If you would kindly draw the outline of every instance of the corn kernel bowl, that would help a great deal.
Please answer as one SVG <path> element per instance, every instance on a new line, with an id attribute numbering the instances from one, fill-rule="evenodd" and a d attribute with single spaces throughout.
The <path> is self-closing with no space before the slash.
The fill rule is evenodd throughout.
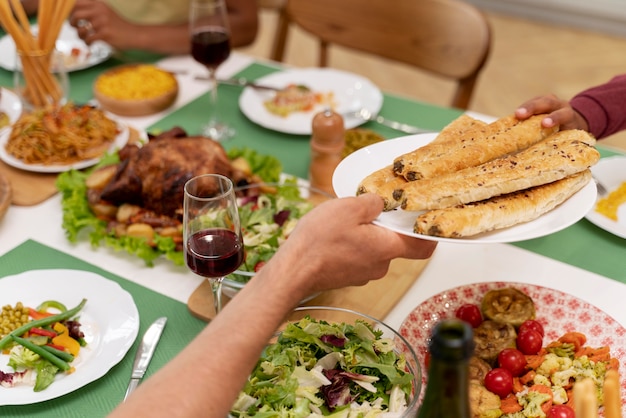
<path id="1" fill-rule="evenodd" d="M 130 64 L 116 67 L 103 73 L 95 80 L 93 88 L 94 97 L 103 109 L 121 116 L 144 116 L 157 113 L 168 108 L 175 102 L 179 91 L 177 79 L 170 73 L 148 64 Z"/>

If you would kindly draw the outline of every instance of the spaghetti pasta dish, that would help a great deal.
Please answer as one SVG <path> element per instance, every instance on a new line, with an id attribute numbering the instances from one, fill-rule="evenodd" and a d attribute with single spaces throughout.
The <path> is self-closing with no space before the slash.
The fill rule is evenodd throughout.
<path id="1" fill-rule="evenodd" d="M 103 111 L 87 105 L 78 106 L 71 104 L 60 106 L 50 106 L 22 115 L 13 126 L 5 148 L 8 154 L 28 164 L 57 165 L 66 165 L 89 159 L 100 157 L 106 152 L 114 141 L 118 133 L 118 128 L 116 122 L 108 118 Z"/>

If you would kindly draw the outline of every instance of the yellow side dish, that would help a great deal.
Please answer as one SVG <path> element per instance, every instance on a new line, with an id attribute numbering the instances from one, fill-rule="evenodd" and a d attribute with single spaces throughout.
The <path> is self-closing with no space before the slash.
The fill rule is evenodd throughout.
<path id="1" fill-rule="evenodd" d="M 102 94 L 112 98 L 124 100 L 138 100 L 151 98 L 160 96 L 170 92 L 177 88 L 177 82 L 174 76 L 168 72 L 151 65 L 138 65 L 134 66 L 129 66 L 113 71 L 102 74 L 96 81 L 95 89 Z"/>
<path id="2" fill-rule="evenodd" d="M 619 220 L 618 219 L 617 214 L 619 208 L 622 204 L 626 203 L 626 180 L 615 190 L 613 191 L 607 196 L 601 199 L 597 203 L 595 211 L 615 221 Z"/>

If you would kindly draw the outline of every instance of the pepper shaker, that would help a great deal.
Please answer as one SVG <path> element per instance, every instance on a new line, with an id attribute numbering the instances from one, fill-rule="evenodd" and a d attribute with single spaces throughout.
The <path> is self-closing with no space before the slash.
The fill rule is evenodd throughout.
<path id="1" fill-rule="evenodd" d="M 345 133 L 343 117 L 332 110 L 328 109 L 315 115 L 312 122 L 312 135 L 310 143 L 311 153 L 311 160 L 309 170 L 309 179 L 311 187 L 321 190 L 333 196 L 336 196 L 332 186 L 332 177 L 335 169 L 342 158 L 342 152 L 345 145 Z"/>

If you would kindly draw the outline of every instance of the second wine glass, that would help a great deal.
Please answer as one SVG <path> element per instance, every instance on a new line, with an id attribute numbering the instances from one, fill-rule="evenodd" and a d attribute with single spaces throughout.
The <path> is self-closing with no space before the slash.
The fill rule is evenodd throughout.
<path id="1" fill-rule="evenodd" d="M 208 70 L 211 83 L 210 97 L 209 120 L 203 129 L 203 134 L 217 141 L 226 140 L 233 136 L 236 131 L 219 118 L 219 109 L 217 101 L 217 92 L 218 88 L 216 76 L 216 69 L 230 56 L 231 46 L 231 35 L 227 11 L 224 0 L 192 0 L 190 7 L 190 19 L 191 53 L 194 59 L 205 66 Z"/>
<path id="2" fill-rule="evenodd" d="M 229 178 L 218 174 L 206 174 L 192 178 L 185 184 L 184 191 L 183 234 L 184 249 L 187 266 L 195 273 L 207 278 L 210 282 L 214 300 L 215 314 L 221 312 L 221 290 L 223 278 L 237 269 L 243 261 L 244 255 L 244 247 L 236 198 L 233 183 Z"/>

